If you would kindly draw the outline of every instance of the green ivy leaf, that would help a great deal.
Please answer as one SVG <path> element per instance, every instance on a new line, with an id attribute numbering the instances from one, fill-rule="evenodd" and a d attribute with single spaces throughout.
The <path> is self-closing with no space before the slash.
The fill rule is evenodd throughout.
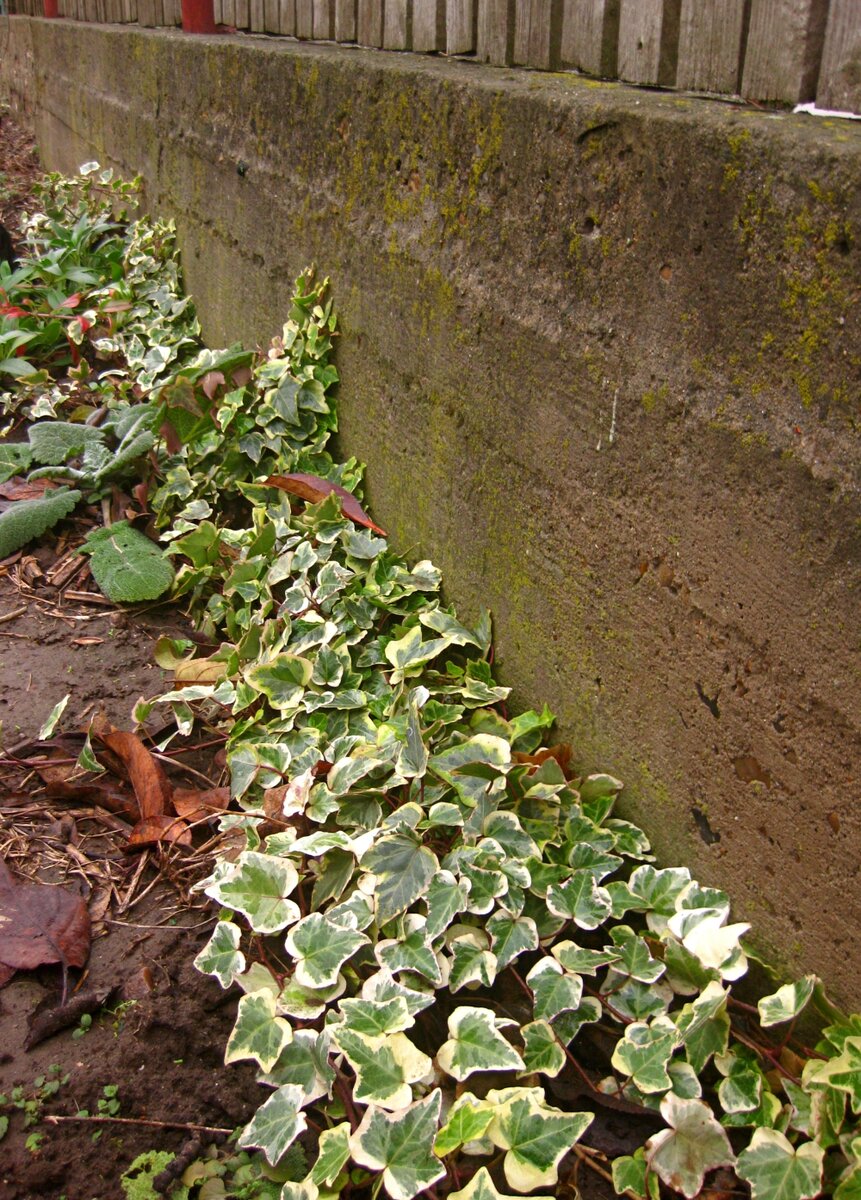
<path id="1" fill-rule="evenodd" d="M 501 1193 L 497 1190 L 486 1167 L 481 1167 L 470 1180 L 466 1187 L 449 1195 L 449 1200 L 518 1200 L 520 1198 Z M 548 1196 L 535 1196 L 532 1200 L 551 1200 Z"/>
<path id="2" fill-rule="evenodd" d="M 719 1166 L 732 1166 L 735 1162 L 735 1157 L 726 1134 L 706 1104 L 696 1099 L 682 1099 L 671 1093 L 661 1101 L 660 1111 L 669 1128 L 653 1136 L 646 1144 L 646 1160 L 651 1170 L 655 1171 L 669 1188 L 682 1194 L 690 1200 L 698 1195 L 702 1188 L 705 1173 Z"/>
<path id="3" fill-rule="evenodd" d="M 461 1082 L 475 1071 L 498 1070 L 523 1070 L 524 1063 L 520 1055 L 501 1034 L 498 1030 L 517 1024 L 509 1019 L 495 1017 L 490 1009 L 467 1006 L 460 1006 L 448 1017 L 449 1040 L 444 1043 L 437 1054 L 437 1063 L 441 1069 Z"/>
<path id="4" fill-rule="evenodd" d="M 274 1166 L 296 1138 L 307 1126 L 306 1118 L 300 1110 L 303 1100 L 302 1089 L 294 1085 L 284 1085 L 276 1090 L 257 1111 L 251 1121 L 240 1133 L 237 1145 L 245 1147 L 255 1147 L 262 1150 L 270 1164 Z"/>
<path id="5" fill-rule="evenodd" d="M 553 1077 L 559 1074 L 566 1064 L 566 1054 L 548 1021 L 540 1020 L 522 1026 L 521 1033 L 524 1042 L 523 1057 L 525 1074 L 537 1072 Z"/>
<path id="6" fill-rule="evenodd" d="M 405 999 L 400 995 L 385 1001 L 355 998 L 341 1000 L 339 1007 L 348 1028 L 358 1033 L 369 1036 L 381 1036 L 389 1033 L 402 1032 L 414 1025 L 415 1021 L 409 1010 Z"/>
<path id="7" fill-rule="evenodd" d="M 452 872 L 440 869 L 434 876 L 430 883 L 424 899 L 428 910 L 426 930 L 427 936 L 432 939 L 445 931 L 455 916 L 465 908 L 469 891 L 469 881 L 458 880 Z"/>
<path id="8" fill-rule="evenodd" d="M 319 1034 L 312 1030 L 296 1029 L 293 1034 L 293 1039 L 284 1046 L 275 1064 L 259 1081 L 276 1088 L 288 1084 L 293 1084 L 301 1088 L 303 1093 L 303 1105 L 308 1105 L 331 1092 L 336 1073 L 329 1062 L 331 1037 L 328 1029 Z M 282 999 L 280 995 L 277 999 L 279 1007 Z"/>
<path id="9" fill-rule="evenodd" d="M 556 1185 L 558 1177 L 558 1163 L 579 1139 L 594 1119 L 592 1113 L 564 1113 L 545 1104 L 537 1103 L 533 1094 L 513 1099 L 505 1104 L 488 1129 L 488 1134 L 496 1146 L 507 1151 L 504 1161 L 505 1176 L 509 1184 L 519 1192 L 530 1192 L 539 1187 Z"/>
<path id="10" fill-rule="evenodd" d="M 278 932 L 299 919 L 300 911 L 297 905 L 288 898 L 298 884 L 298 874 L 294 865 L 287 860 L 253 851 L 242 851 L 235 864 L 227 864 L 223 872 L 217 872 L 203 889 L 207 895 L 219 903 L 244 915 L 255 932 L 265 934 Z"/>
<path id="11" fill-rule="evenodd" d="M 660 1186 L 658 1176 L 648 1171 L 643 1148 L 639 1148 L 633 1156 L 620 1156 L 612 1161 L 612 1181 L 618 1195 L 633 1195 L 642 1200 L 660 1200 Z"/>
<path id="12" fill-rule="evenodd" d="M 700 996 L 683 1007 L 676 1018 L 677 1027 L 684 1042 L 687 1060 L 697 1074 L 701 1073 L 713 1055 L 725 1053 L 730 1033 L 730 1021 L 726 1012 L 727 994 L 719 982 L 710 982 Z"/>
<path id="13" fill-rule="evenodd" d="M 681 1041 L 680 1035 L 672 1020 L 665 1016 L 657 1016 L 650 1024 L 636 1022 L 626 1027 L 624 1037 L 617 1045 L 611 1059 L 614 1068 L 631 1077 L 635 1085 L 646 1094 L 667 1091 L 671 1086 L 671 1080 L 667 1072 L 667 1066 L 676 1047 Z"/>
<path id="14" fill-rule="evenodd" d="M 822 1147 L 813 1142 L 806 1142 L 796 1149 L 783 1134 L 775 1129 L 755 1129 L 750 1145 L 738 1157 L 736 1168 L 738 1175 L 751 1185 L 752 1200 L 807 1200 L 820 1194 L 824 1151 Z"/>
<path id="15" fill-rule="evenodd" d="M 318 1147 L 318 1157 L 310 1172 L 310 1178 L 314 1184 L 331 1187 L 337 1177 L 350 1157 L 350 1148 L 349 1144 L 350 1126 L 347 1121 L 321 1132 Z"/>
<path id="16" fill-rule="evenodd" d="M 92 531 L 86 538 L 79 552 L 89 555 L 92 574 L 102 592 L 114 603 L 134 603 L 159 597 L 170 589 L 174 580 L 173 568 L 161 549 L 145 535 L 130 525 L 129 521 L 120 521 L 110 526 Z"/>
<path id="17" fill-rule="evenodd" d="M 225 1053 L 225 1064 L 250 1058 L 255 1059 L 264 1071 L 269 1071 L 275 1064 L 284 1048 L 291 1039 L 292 1031 L 288 1022 L 276 1015 L 275 995 L 267 988 L 244 995 L 240 998 L 236 1020 Z"/>
<path id="18" fill-rule="evenodd" d="M 321 914 L 313 913 L 297 922 L 285 939 L 286 950 L 295 958 L 294 978 L 300 986 L 319 989 L 333 986 L 337 981 L 341 967 L 362 946 L 371 942 L 365 934 L 336 925 Z"/>
<path id="19" fill-rule="evenodd" d="M 581 929 L 594 930 L 606 920 L 612 909 L 611 897 L 605 888 L 597 885 L 591 870 L 583 869 L 574 872 L 570 879 L 561 885 L 551 885 L 547 892 L 547 906 L 550 912 L 563 918 L 573 920 Z"/>
<path id="20" fill-rule="evenodd" d="M 466 1143 L 482 1138 L 495 1115 L 495 1108 L 467 1092 L 457 1098 L 449 1112 L 447 1120 L 437 1135 L 434 1145 L 435 1153 L 442 1158 Z"/>
<path id="21" fill-rule="evenodd" d="M 582 979 L 578 975 L 566 974 L 555 959 L 546 957 L 535 964 L 526 977 L 526 982 L 534 993 L 534 1015 L 537 1020 L 551 1020 L 562 1012 L 576 1010 L 581 1002 L 583 987 Z"/>
<path id="22" fill-rule="evenodd" d="M 378 925 L 382 926 L 409 907 L 428 891 L 432 880 L 439 870 L 439 862 L 435 854 L 425 846 L 417 835 L 403 830 L 380 839 L 363 857 L 361 866 L 377 875 L 376 900 Z"/>
<path id="23" fill-rule="evenodd" d="M 15 476 L 22 473 L 28 469 L 32 460 L 29 446 L 24 443 L 11 443 L 7 442 L 0 445 L 0 483 L 4 483 Z"/>
<path id="24" fill-rule="evenodd" d="M 416 1048 L 402 1032 L 374 1037 L 362 1034 L 344 1026 L 333 1029 L 333 1040 L 347 1058 L 356 1075 L 353 1091 L 354 1100 L 363 1104 L 373 1104 L 389 1110 L 404 1108 L 413 1100 L 411 1085 L 430 1073 L 433 1061 Z"/>
<path id="25" fill-rule="evenodd" d="M 806 1063 L 802 1076 L 802 1083 L 807 1088 L 816 1089 L 824 1087 L 831 1087 L 847 1093 L 854 1113 L 861 1113 L 861 1037 L 855 1036 L 845 1038 L 842 1053 L 826 1061 L 811 1060 Z"/>
<path id="26" fill-rule="evenodd" d="M 241 936 L 240 928 L 229 921 L 219 921 L 216 925 L 210 940 L 194 960 L 194 967 L 203 973 L 214 975 L 223 989 L 229 987 L 238 975 L 245 971 L 246 961 L 244 954 L 238 949 Z"/>
<path id="27" fill-rule="evenodd" d="M 785 985 L 776 992 L 759 1000 L 757 1005 L 762 1027 L 768 1027 L 794 1019 L 804 1008 L 810 999 L 819 980 L 817 976 L 812 974 L 804 977 L 799 981 Z"/>
<path id="28" fill-rule="evenodd" d="M 350 1147 L 354 1161 L 373 1170 L 382 1171 L 383 1184 L 392 1200 L 411 1200 L 420 1192 L 430 1187 L 446 1173 L 443 1165 L 433 1153 L 433 1144 L 438 1125 L 442 1096 L 438 1088 L 423 1099 L 395 1113 L 387 1113 L 378 1108 L 370 1107 L 356 1130 L 350 1137 Z"/>
<path id="29" fill-rule="evenodd" d="M 497 962 L 497 970 L 501 971 L 523 953 L 537 949 L 539 944 L 539 935 L 534 921 L 527 917 L 513 917 L 507 913 L 498 911 L 487 921 L 486 930 L 490 937 L 492 950 Z"/>

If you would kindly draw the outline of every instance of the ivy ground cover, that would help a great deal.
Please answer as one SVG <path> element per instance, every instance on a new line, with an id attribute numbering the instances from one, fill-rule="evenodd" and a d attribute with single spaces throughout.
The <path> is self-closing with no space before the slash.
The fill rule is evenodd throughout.
<path id="1" fill-rule="evenodd" d="M 49 268 L 0 269 L 8 310 L 5 411 L 31 420 L 27 444 L 3 449 L 8 471 L 59 484 L 45 496 L 60 508 L 99 500 L 106 524 L 88 540 L 94 563 L 102 546 L 101 587 L 135 580 L 124 601 L 167 593 L 196 616 L 198 639 L 162 641 L 158 661 L 174 671 L 174 690 L 136 705 L 135 720 L 143 731 L 158 718 L 161 747 L 180 744 L 196 729 L 224 743 L 233 804 L 221 821 L 233 843 L 201 888 L 218 906 L 218 920 L 196 966 L 242 994 L 224 1061 L 255 1061 L 265 1092 L 238 1142 L 289 1168 L 281 1200 L 377 1195 L 488 1200 L 499 1196 L 572 1194 L 577 1162 L 608 1171 L 619 1195 L 698 1197 L 720 1171 L 737 1194 L 768 1200 L 861 1196 L 861 1018 L 838 1014 L 810 976 L 749 1004 L 732 992 L 747 971 L 746 924 L 732 921 L 728 896 L 693 879 L 686 868 L 654 864 L 646 833 L 616 813 L 621 781 L 577 770 L 565 745 L 549 744 L 554 717 L 546 710 L 514 713 L 492 671 L 490 615 L 468 627 L 440 597 L 440 575 L 429 561 L 407 563 L 361 506 L 361 465 L 333 456 L 336 319 L 324 285 L 301 276 L 288 319 L 266 353 L 201 349 L 191 303 L 181 294 L 171 226 L 118 216 L 118 186 L 90 165 L 80 182 L 53 179 L 30 233 L 35 257 L 44 260 L 74 221 L 84 243 L 112 253 L 73 296 L 49 296 L 46 312 L 19 303 L 23 281 L 39 295 Z M 595 1101 L 655 1114 L 659 1130 L 641 1149 L 607 1164 L 588 1142 Z M 110 502 L 118 481 L 127 481 L 138 503 L 118 522 Z M 812 1047 L 794 1034 L 804 1010 L 822 1015 Z M 40 338 L 50 353 L 19 370 L 13 359 Z M 49 526 L 41 521 L 13 534 L 6 551 Z M 74 356 L 66 385 L 56 382 L 57 361 Z M 82 771 L 99 766 L 85 747 Z"/>

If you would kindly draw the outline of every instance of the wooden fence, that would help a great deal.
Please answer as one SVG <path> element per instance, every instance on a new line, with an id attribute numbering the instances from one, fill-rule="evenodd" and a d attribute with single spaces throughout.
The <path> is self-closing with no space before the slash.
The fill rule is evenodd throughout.
<path id="1" fill-rule="evenodd" d="M 763 104 L 791 105 L 815 100 L 820 107 L 861 113 L 861 0 L 215 0 L 215 22 L 243 31 L 398 50 L 474 57 L 477 62 L 551 70 L 573 69 L 590 75 L 635 83 L 743 98 Z M 60 17 L 99 22 L 134 22 L 149 27 L 180 25 L 180 0 L 59 0 Z M 42 15 L 43 0 L 12 0 L 12 11 Z"/>

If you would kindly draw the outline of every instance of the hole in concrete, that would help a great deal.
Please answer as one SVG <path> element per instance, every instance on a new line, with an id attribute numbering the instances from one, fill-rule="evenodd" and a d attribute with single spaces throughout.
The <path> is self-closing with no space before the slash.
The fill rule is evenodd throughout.
<path id="1" fill-rule="evenodd" d="M 660 275 L 663 281 L 668 283 L 672 279 L 673 269 L 670 264 L 663 264 L 660 269 Z"/>

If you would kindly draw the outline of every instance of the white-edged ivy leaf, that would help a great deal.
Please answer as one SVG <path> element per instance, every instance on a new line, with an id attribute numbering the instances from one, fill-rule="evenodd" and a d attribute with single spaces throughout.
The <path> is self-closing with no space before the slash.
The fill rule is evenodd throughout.
<path id="1" fill-rule="evenodd" d="M 435 1088 L 426 1098 L 396 1112 L 390 1113 L 370 1106 L 360 1124 L 350 1138 L 350 1149 L 355 1162 L 372 1170 L 382 1171 L 383 1185 L 392 1200 L 411 1200 L 420 1192 L 428 1188 L 445 1174 L 445 1167 L 432 1151 L 438 1124 L 442 1097 L 440 1090 Z"/>
<path id="2" fill-rule="evenodd" d="M 413 1098 L 411 1085 L 428 1074 L 432 1067 L 432 1060 L 414 1046 L 403 1033 L 373 1037 L 364 1035 L 344 1026 L 333 1028 L 334 1042 L 347 1058 L 356 1075 L 353 1090 L 353 1098 L 357 1103 L 377 1105 L 388 1110 L 404 1108 Z"/>
<path id="3" fill-rule="evenodd" d="M 505 739 L 491 734 L 480 734 L 451 746 L 432 756 L 430 764 L 434 771 L 453 782 L 452 773 L 475 764 L 485 764 L 500 769 L 507 768 L 511 762 L 511 750 L 509 742 Z"/>
<path id="4" fill-rule="evenodd" d="M 291 653 L 282 653 L 267 661 L 245 669 L 245 679 L 256 691 L 265 695 L 273 707 L 281 711 L 298 708 L 306 689 L 310 683 L 314 665 L 306 658 Z"/>
<path id="5" fill-rule="evenodd" d="M 170 589 L 174 580 L 174 570 L 161 548 L 127 521 L 121 521 L 107 527 L 95 530 L 87 535 L 79 553 L 90 555 L 90 569 L 101 591 L 114 603 L 131 603 L 158 598 Z"/>
<path id="6" fill-rule="evenodd" d="M 423 642 L 421 626 L 416 624 L 402 638 L 390 641 L 385 649 L 385 656 L 395 669 L 391 672 L 390 681 L 393 686 L 404 681 L 409 676 L 419 675 L 422 666 L 447 649 L 452 643 L 451 639 L 445 636 Z"/>
<path id="7" fill-rule="evenodd" d="M 676 901 L 679 895 L 691 881 L 690 871 L 686 868 L 670 868 L 658 869 L 650 865 L 644 865 L 634 870 L 628 882 L 631 892 L 645 901 L 648 907 L 646 920 L 653 932 L 661 934 L 666 930 L 668 918 L 672 917 L 676 911 Z"/>
<path id="8" fill-rule="evenodd" d="M 396 761 L 396 771 L 405 779 L 420 779 L 426 772 L 429 754 L 423 739 L 419 711 L 417 689 L 413 689 L 409 694 L 406 739 Z"/>
<path id="9" fill-rule="evenodd" d="M 292 1037 L 292 1029 L 287 1021 L 276 1015 L 276 1002 L 274 994 L 267 987 L 257 991 L 243 995 L 239 1001 L 236 1020 L 225 1051 L 225 1064 L 251 1058 L 255 1059 L 264 1071 L 269 1071 L 277 1061 L 282 1051 Z"/>
<path id="10" fill-rule="evenodd" d="M 428 911 L 426 929 L 427 936 L 432 939 L 445 931 L 451 923 L 455 916 L 465 908 L 469 891 L 469 882 L 462 879 L 457 879 L 453 873 L 447 870 L 439 870 L 432 879 L 424 898 Z"/>
<path id="11" fill-rule="evenodd" d="M 559 885 L 554 884 L 549 887 L 547 893 L 547 906 L 551 913 L 574 921 L 581 929 L 594 930 L 605 921 L 612 911 L 612 900 L 606 889 L 596 884 L 592 871 L 585 869 L 575 871 L 569 880 Z"/>
<path id="12" fill-rule="evenodd" d="M 551 1020 L 564 1011 L 575 1010 L 579 1007 L 582 997 L 583 987 L 582 978 L 577 975 L 567 974 L 555 959 L 546 957 L 534 965 L 526 977 L 526 982 L 534 993 L 534 1015 L 536 1019 Z"/>
<path id="13" fill-rule="evenodd" d="M 742 1047 L 737 1051 L 715 1056 L 715 1065 L 724 1077 L 718 1088 L 718 1098 L 724 1111 L 731 1114 L 752 1112 L 760 1107 L 763 1093 L 764 1075 L 753 1054 Z"/>
<path id="14" fill-rule="evenodd" d="M 203 973 L 214 975 L 224 989 L 231 985 L 237 976 L 245 970 L 246 962 L 244 954 L 238 949 L 242 931 L 233 922 L 219 921 L 216 925 L 209 941 L 192 962 L 196 969 Z"/>
<path id="15" fill-rule="evenodd" d="M 374 953 L 380 966 L 385 968 L 393 975 L 403 971 L 407 971 L 422 975 L 437 987 L 442 985 L 442 977 L 440 963 L 434 950 L 428 943 L 423 930 L 418 928 L 402 939 L 386 939 L 377 943 Z"/>
<path id="16" fill-rule="evenodd" d="M 62 699 L 56 703 L 41 727 L 38 734 L 39 740 L 44 741 L 50 739 L 70 699 L 71 693 L 67 693 Z"/>
<path id="17" fill-rule="evenodd" d="M 501 971 L 522 953 L 537 949 L 539 944 L 539 935 L 534 921 L 527 917 L 513 917 L 507 913 L 497 911 L 488 921 L 485 928 L 491 939 L 491 947 L 497 961 L 497 970 Z"/>
<path id="18" fill-rule="evenodd" d="M 636 1086 L 643 1092 L 648 1094 L 666 1091 L 671 1087 L 671 1081 L 666 1069 L 674 1051 L 681 1041 L 681 1036 L 674 1023 L 667 1016 L 658 1016 L 650 1023 L 636 1022 L 626 1027 L 624 1038 L 618 1042 L 611 1059 L 614 1068 L 624 1074 L 630 1076 Z"/>
<path id="19" fill-rule="evenodd" d="M 726 1011 L 727 1003 L 727 993 L 719 982 L 712 981 L 693 1002 L 685 1004 L 675 1018 L 676 1024 L 685 1046 L 686 1058 L 696 1073 L 700 1074 L 713 1055 L 726 1053 L 730 1030 L 730 1021 Z"/>
<path id="20" fill-rule="evenodd" d="M 344 993 L 346 986 L 345 978 L 339 974 L 333 985 L 318 989 L 307 988 L 301 985 L 293 978 L 287 980 L 278 994 L 278 1010 L 297 1020 L 314 1020 L 325 1012 L 327 1007 Z"/>
<path id="21" fill-rule="evenodd" d="M 37 499 L 16 501 L 0 515 L 0 559 L 6 558 L 32 540 L 36 539 L 73 511 L 81 498 L 82 492 L 65 488 L 50 489 Z"/>
<path id="22" fill-rule="evenodd" d="M 610 930 L 610 936 L 620 953 L 619 961 L 613 964 L 614 971 L 626 974 L 635 980 L 648 984 L 655 983 L 665 972 L 664 964 L 651 956 L 647 943 L 627 925 L 619 925 Z"/>
<path id="23" fill-rule="evenodd" d="M 759 1000 L 757 1005 L 759 1013 L 760 1023 L 764 1028 L 794 1019 L 804 1008 L 810 999 L 819 980 L 816 975 L 810 974 L 798 981 L 783 986 L 774 993 Z"/>
<path id="24" fill-rule="evenodd" d="M 480 1167 L 470 1180 L 466 1187 L 456 1192 L 449 1194 L 449 1200 L 519 1200 L 519 1198 L 497 1191 L 487 1167 Z M 550 1196 L 536 1196 L 531 1200 L 550 1200 Z"/>
<path id="25" fill-rule="evenodd" d="M 432 880 L 439 870 L 439 862 L 435 854 L 420 842 L 419 837 L 403 829 L 382 838 L 363 856 L 362 866 L 377 876 L 376 900 L 378 924 L 382 926 L 407 909 L 427 892 Z"/>
<path id="26" fill-rule="evenodd" d="M 825 1061 L 814 1059 L 808 1061 L 805 1065 L 802 1076 L 802 1083 L 806 1088 L 815 1089 L 823 1087 L 832 1087 L 848 1094 L 854 1114 L 861 1113 L 861 1036 L 851 1036 L 844 1039 L 842 1052 Z"/>
<path id="27" fill-rule="evenodd" d="M 270 1164 L 274 1166 L 296 1138 L 307 1126 L 307 1121 L 301 1110 L 303 1099 L 302 1089 L 289 1083 L 277 1089 L 257 1111 L 251 1121 L 240 1133 L 237 1144 L 243 1147 L 255 1147 L 261 1149 Z"/>
<path id="28" fill-rule="evenodd" d="M 856 1161 L 842 1175 L 833 1195 L 833 1200 L 861 1200 L 861 1162 Z"/>
<path id="29" fill-rule="evenodd" d="M 228 867 L 225 873 L 203 888 L 204 892 L 220 904 L 243 914 L 255 932 L 263 934 L 278 932 L 299 919 L 300 911 L 296 903 L 288 898 L 298 885 L 298 874 L 294 865 L 288 860 L 249 850 L 242 852 L 236 862 Z"/>
<path id="30" fill-rule="evenodd" d="M 350 1157 L 349 1139 L 350 1135 L 350 1126 L 348 1122 L 344 1122 L 325 1130 L 320 1135 L 318 1147 L 318 1156 L 309 1173 L 310 1178 L 314 1184 L 331 1187 Z"/>
<path id="31" fill-rule="evenodd" d="M 593 1024 L 601 1020 L 603 1013 L 601 1002 L 597 997 L 584 997 L 576 1010 L 560 1012 L 558 1016 L 553 1019 L 553 1028 L 562 1043 L 567 1046 L 572 1042 L 584 1025 Z"/>
<path id="32" fill-rule="evenodd" d="M 330 1030 L 324 1029 L 320 1034 L 313 1030 L 296 1029 L 293 1038 L 282 1050 L 277 1062 L 258 1082 L 277 1088 L 286 1084 L 293 1084 L 301 1088 L 303 1093 L 303 1106 L 311 1103 L 323 1096 L 330 1095 L 336 1075 L 329 1061 L 331 1038 Z"/>
<path id="33" fill-rule="evenodd" d="M 614 948 L 605 947 L 600 950 L 582 947 L 571 941 L 565 940 L 551 947 L 551 953 L 565 969 L 577 974 L 588 974 L 594 976 L 601 967 L 617 962 L 619 958 L 619 952 Z"/>
<path id="34" fill-rule="evenodd" d="M 385 1034 L 405 1031 L 415 1023 L 403 996 L 396 996 L 384 1001 L 356 998 L 345 999 L 340 1002 L 339 1008 L 344 1017 L 346 1026 L 358 1033 L 370 1036 L 380 1036 Z"/>
<path id="35" fill-rule="evenodd" d="M 618 1195 L 636 1196 L 641 1200 L 660 1200 L 660 1185 L 658 1176 L 648 1170 L 644 1150 L 641 1146 L 633 1156 L 621 1156 L 614 1159 L 612 1165 L 612 1182 Z"/>
<path id="36" fill-rule="evenodd" d="M 755 1130 L 749 1146 L 739 1154 L 736 1169 L 739 1176 L 751 1185 L 752 1200 L 807 1200 L 820 1195 L 824 1149 L 814 1142 L 805 1142 L 796 1149 L 785 1135 L 776 1130 L 760 1128 Z"/>
<path id="37" fill-rule="evenodd" d="M 524 1060 L 498 1030 L 517 1023 L 505 1018 L 496 1018 L 491 1009 L 460 1005 L 448 1018 L 449 1039 L 440 1048 L 437 1054 L 437 1061 L 440 1068 L 460 1082 L 476 1071 L 497 1070 L 523 1070 Z"/>
<path id="38" fill-rule="evenodd" d="M 538 1104 L 533 1096 L 523 1096 L 505 1104 L 488 1129 L 488 1135 L 496 1146 L 507 1151 L 504 1161 L 504 1172 L 509 1185 L 519 1192 L 530 1192 L 539 1187 L 556 1185 L 558 1177 L 558 1163 L 579 1139 L 594 1119 L 592 1113 L 564 1113 L 543 1103 Z"/>
<path id="39" fill-rule="evenodd" d="M 471 983 L 477 983 L 489 988 L 497 977 L 497 960 L 492 952 L 478 945 L 472 939 L 460 938 L 451 943 L 452 960 L 448 984 L 449 990 L 454 993 Z"/>
<path id="40" fill-rule="evenodd" d="M 666 980 L 678 995 L 692 995 L 703 991 L 710 982 L 719 980 L 719 972 L 712 968 L 707 968 L 689 951 L 680 943 L 671 938 L 665 942 L 664 958 L 666 969 Z"/>
<path id="41" fill-rule="evenodd" d="M 362 986 L 362 998 L 382 1003 L 394 998 L 399 997 L 403 999 L 412 1017 L 435 1003 L 435 994 L 432 990 L 422 991 L 407 986 L 396 980 L 388 970 L 384 969 L 367 979 Z"/>
<path id="42" fill-rule="evenodd" d="M 566 1064 L 566 1055 L 550 1024 L 543 1019 L 522 1026 L 521 1033 L 524 1043 L 522 1054 L 525 1074 L 537 1072 L 553 1077 L 559 1074 Z"/>
<path id="43" fill-rule="evenodd" d="M 335 924 L 319 913 L 312 913 L 295 924 L 285 939 L 285 947 L 295 960 L 294 978 L 300 986 L 315 989 L 331 987 L 337 982 L 341 967 L 362 946 L 371 942 L 367 935 Z"/>
<path id="44" fill-rule="evenodd" d="M 449 1111 L 447 1119 L 437 1135 L 434 1145 L 435 1153 L 441 1157 L 448 1155 L 466 1143 L 482 1138 L 495 1115 L 494 1105 L 490 1105 L 467 1092 L 457 1098 Z"/>
<path id="45" fill-rule="evenodd" d="M 682 1099 L 670 1092 L 661 1102 L 660 1111 L 669 1128 L 661 1131 L 649 1139 L 645 1146 L 647 1164 L 656 1172 L 667 1186 L 691 1200 L 700 1193 L 706 1172 L 721 1166 L 732 1166 L 736 1160 L 726 1133 L 705 1103 L 696 1099 Z"/>

